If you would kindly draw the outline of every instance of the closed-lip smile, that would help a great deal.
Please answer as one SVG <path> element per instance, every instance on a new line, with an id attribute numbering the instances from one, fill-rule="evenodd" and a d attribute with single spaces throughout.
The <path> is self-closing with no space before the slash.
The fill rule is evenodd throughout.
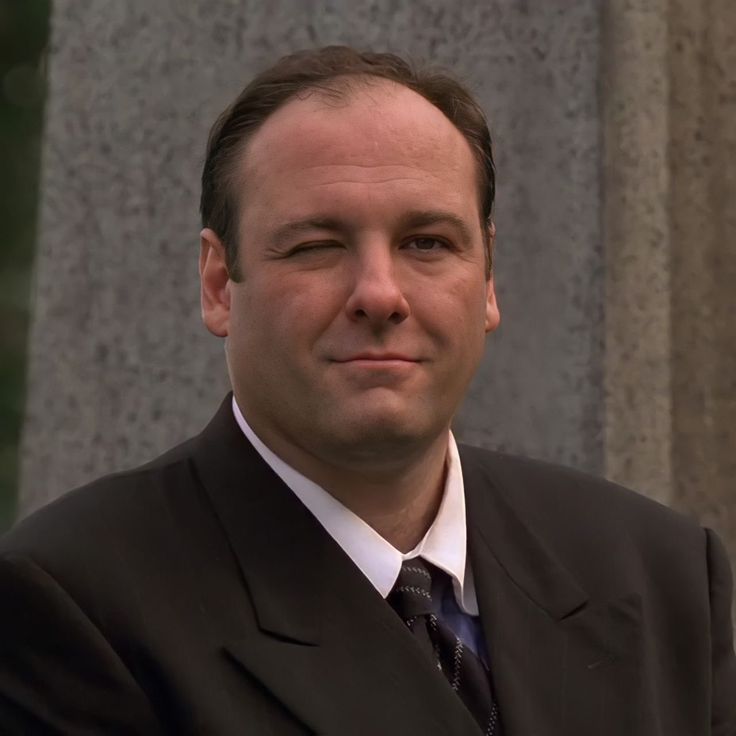
<path id="1" fill-rule="evenodd" d="M 343 358 L 335 359 L 335 362 L 343 363 L 360 361 L 389 362 L 401 361 L 402 362 L 419 362 L 418 360 L 402 354 L 390 352 L 386 353 L 381 353 L 363 352 Z"/>

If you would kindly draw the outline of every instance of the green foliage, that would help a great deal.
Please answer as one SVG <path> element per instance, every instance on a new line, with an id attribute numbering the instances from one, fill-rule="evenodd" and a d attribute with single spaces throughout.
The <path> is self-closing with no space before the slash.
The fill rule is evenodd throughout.
<path id="1" fill-rule="evenodd" d="M 10 525 L 14 512 L 18 480 L 18 448 L 24 404 L 27 336 L 30 312 L 29 295 L 30 277 L 34 253 L 44 97 L 46 88 L 45 72 L 50 0 L 0 0 L 0 222 L 2 226 L 0 251 L 0 531 Z"/>

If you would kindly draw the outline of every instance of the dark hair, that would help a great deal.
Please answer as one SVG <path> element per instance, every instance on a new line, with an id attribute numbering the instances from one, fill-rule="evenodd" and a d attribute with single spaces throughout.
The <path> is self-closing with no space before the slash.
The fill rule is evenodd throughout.
<path id="1" fill-rule="evenodd" d="M 347 46 L 328 46 L 323 48 L 301 51 L 281 58 L 275 65 L 258 75 L 217 119 L 210 132 L 203 171 L 200 207 L 203 227 L 210 227 L 224 243 L 228 270 L 234 281 L 239 278 L 237 263 L 237 202 L 234 195 L 233 181 L 239 154 L 249 139 L 270 115 L 290 99 L 307 90 L 319 91 L 338 98 L 345 93 L 347 78 L 354 80 L 371 77 L 389 80 L 415 91 L 443 112 L 468 141 L 478 164 L 479 186 L 479 207 L 486 248 L 486 269 L 490 276 L 491 258 L 487 226 L 491 221 L 495 192 L 495 171 L 490 134 L 483 111 L 467 89 L 461 83 L 443 71 L 415 67 L 397 55 L 386 53 L 359 52 Z"/>

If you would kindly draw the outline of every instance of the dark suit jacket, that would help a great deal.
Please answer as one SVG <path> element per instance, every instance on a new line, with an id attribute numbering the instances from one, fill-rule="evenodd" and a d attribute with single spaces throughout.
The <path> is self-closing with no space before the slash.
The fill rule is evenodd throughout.
<path id="1" fill-rule="evenodd" d="M 250 446 L 232 418 L 229 398 L 202 434 L 142 468 L 109 477 L 71 493 L 23 521 L 0 542 L 0 734 L 330 734 L 334 736 L 477 736 L 480 732 L 442 676 L 425 657 L 404 625 L 349 559 Z M 711 532 L 640 496 L 570 470 L 471 448 L 460 448 L 469 512 L 469 549 L 505 736 L 731 736 L 736 733 L 736 667 L 731 638 L 729 569 L 721 545 Z"/>

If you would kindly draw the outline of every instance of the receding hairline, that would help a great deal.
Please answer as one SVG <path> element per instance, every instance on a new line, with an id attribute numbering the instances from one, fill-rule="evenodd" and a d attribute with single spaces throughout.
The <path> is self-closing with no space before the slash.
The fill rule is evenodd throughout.
<path id="1" fill-rule="evenodd" d="M 331 107 L 348 106 L 357 96 L 374 88 L 399 93 L 403 90 L 409 91 L 438 111 L 460 136 L 469 149 L 479 184 L 483 178 L 482 168 L 462 130 L 447 116 L 443 110 L 419 91 L 399 81 L 385 77 L 364 72 L 354 73 L 339 73 L 328 80 L 307 84 L 285 99 L 266 116 L 262 121 L 239 140 L 233 151 L 225 185 L 230 196 L 236 222 L 240 220 L 241 208 L 244 204 L 243 195 L 247 185 L 247 171 L 244 162 L 250 144 L 267 123 L 275 116 L 293 103 L 300 102 L 316 97 Z M 482 201 L 479 196 L 478 207 L 483 225 L 483 210 Z"/>
<path id="2" fill-rule="evenodd" d="M 228 176 L 233 177 L 236 170 L 242 168 L 243 158 L 250 143 L 270 120 L 292 104 L 315 98 L 326 103 L 327 107 L 347 107 L 357 96 L 373 87 L 396 91 L 407 90 L 425 101 L 434 108 L 462 135 L 462 133 L 443 111 L 420 93 L 409 86 L 395 80 L 363 72 L 354 74 L 342 73 L 326 81 L 307 84 L 285 99 L 276 107 L 256 126 L 240 139 L 234 149 Z M 228 182 L 232 183 L 232 177 Z"/>

